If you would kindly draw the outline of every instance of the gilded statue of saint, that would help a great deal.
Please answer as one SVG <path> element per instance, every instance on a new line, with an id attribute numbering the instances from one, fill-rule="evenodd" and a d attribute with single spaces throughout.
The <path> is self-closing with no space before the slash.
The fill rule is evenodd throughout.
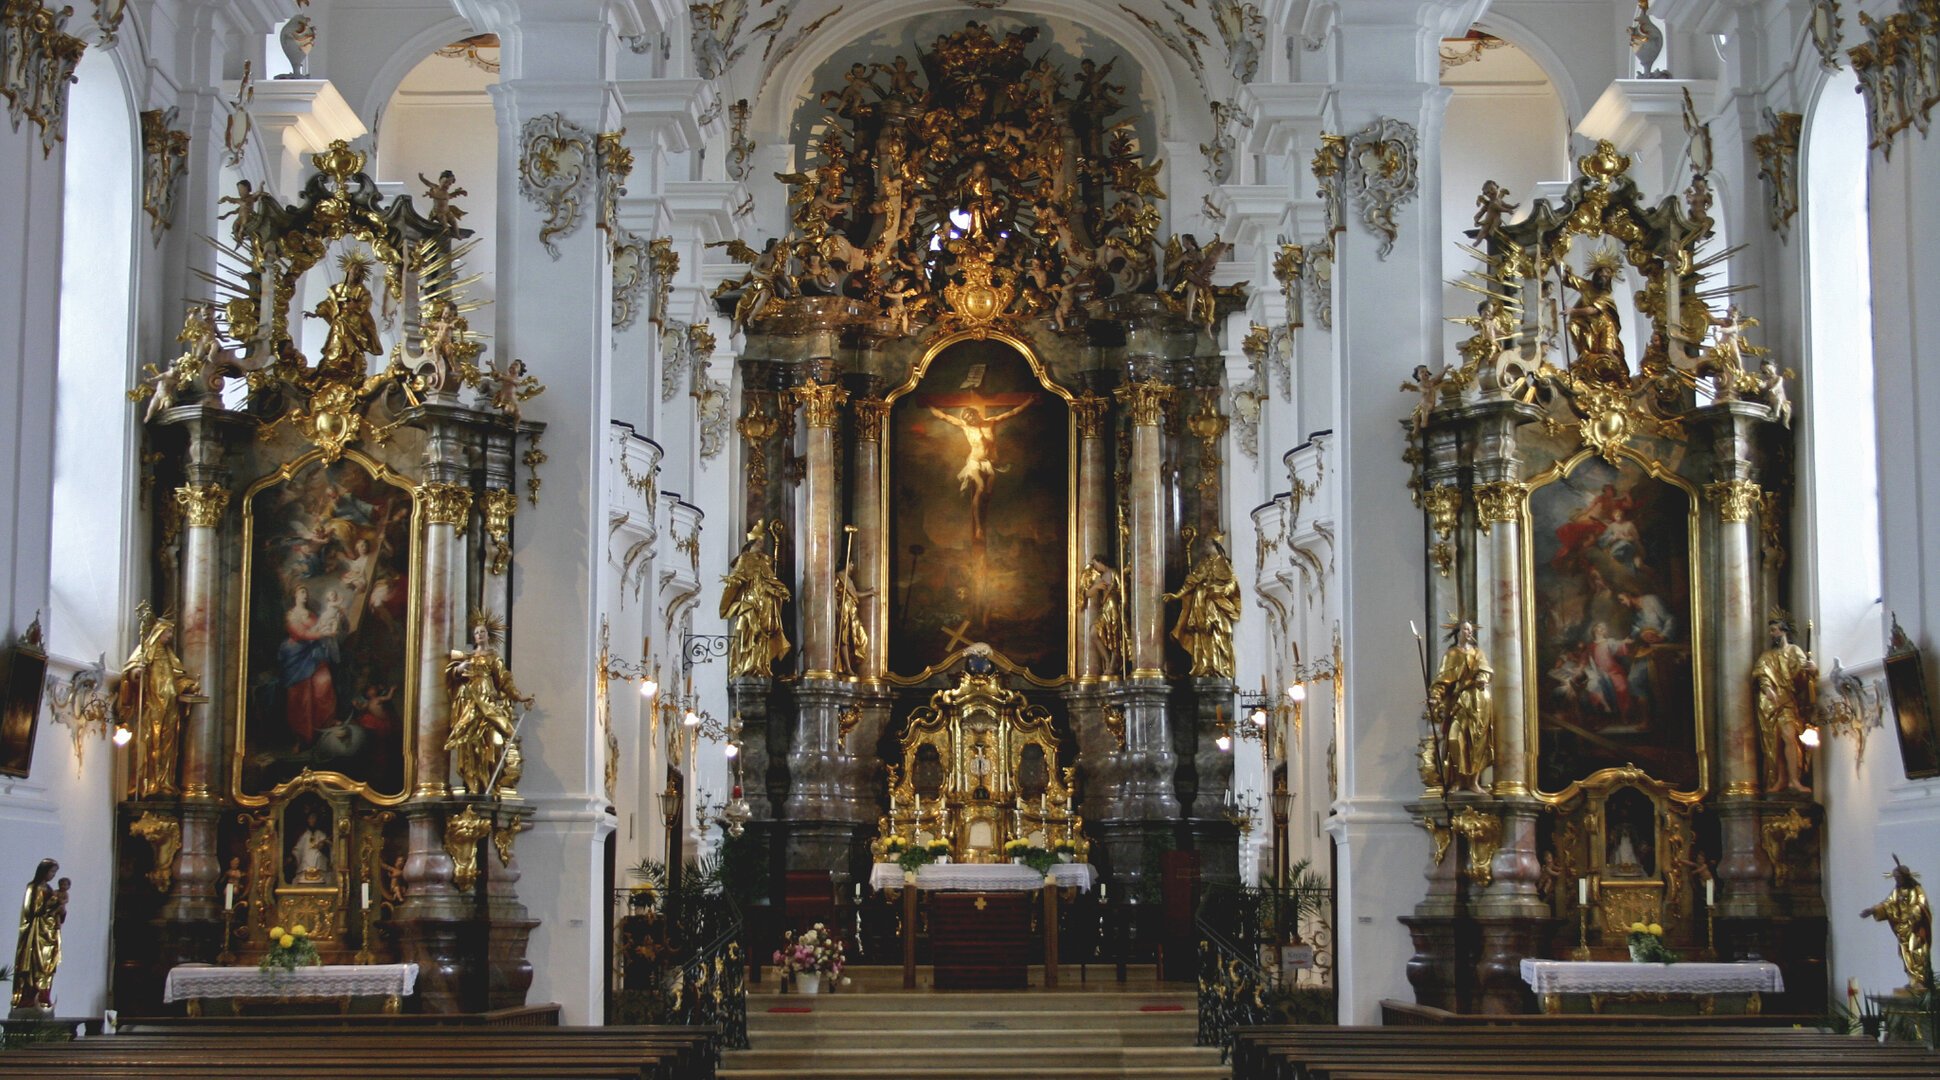
<path id="1" fill-rule="evenodd" d="M 1178 599 L 1181 608 L 1170 634 L 1191 657 L 1190 675 L 1232 678 L 1235 670 L 1233 631 L 1241 610 L 1238 586 L 1230 560 L 1218 537 L 1208 538 L 1211 552 L 1190 565 L 1179 590 L 1163 594 L 1166 600 Z"/>
<path id="2" fill-rule="evenodd" d="M 1566 265 L 1561 268 L 1563 283 L 1578 293 L 1578 301 L 1567 309 L 1567 335 L 1576 353 L 1572 368 L 1580 364 L 1593 377 L 1623 379 L 1629 371 L 1621 336 L 1621 319 L 1613 288 L 1620 268 L 1617 254 L 1606 250 L 1591 256 L 1588 277 L 1577 274 Z"/>
<path id="3" fill-rule="evenodd" d="M 742 549 L 730 565 L 730 572 L 725 577 L 719 615 L 733 624 L 730 646 L 730 676 L 770 677 L 773 665 L 787 655 L 791 647 L 783 628 L 782 611 L 791 594 L 776 573 L 775 565 L 778 554 L 780 524 L 756 521 L 748 533 Z M 772 546 L 764 550 L 764 539 Z"/>
<path id="4" fill-rule="evenodd" d="M 857 589 L 852 577 L 852 566 L 846 565 L 836 576 L 837 634 L 835 665 L 838 673 L 848 675 L 858 674 L 864 666 L 869 644 L 869 634 L 860 612 L 860 600 L 876 595 L 874 589 Z"/>
<path id="5" fill-rule="evenodd" d="M 1770 793 L 1781 791 L 1805 792 L 1810 789 L 1803 783 L 1804 753 L 1801 738 L 1807 717 L 1816 705 L 1818 671 L 1804 650 L 1790 641 L 1787 624 L 1777 617 L 1768 622 L 1770 646 L 1756 661 L 1753 674 L 1755 694 L 1754 706 L 1765 768 L 1765 792 Z"/>
<path id="6" fill-rule="evenodd" d="M 373 299 L 366 282 L 371 262 L 360 252 L 352 251 L 338 260 L 344 279 L 329 287 L 326 296 L 309 316 L 325 320 L 328 330 L 318 368 L 319 372 L 336 378 L 361 377 L 365 374 L 365 356 L 382 353 L 382 348 L 372 309 Z"/>
<path id="7" fill-rule="evenodd" d="M 952 415 L 934 407 L 929 409 L 932 415 L 959 430 L 967 441 L 966 457 L 957 475 L 960 492 L 969 494 L 973 540 L 981 540 L 992 486 L 996 473 L 1009 467 L 995 464 L 995 430 L 998 425 L 1015 417 L 1030 407 L 1036 399 L 1030 399 L 1012 409 L 991 417 L 984 406 L 968 406 L 961 409 L 959 415 Z"/>
<path id="8" fill-rule="evenodd" d="M 51 986 L 61 961 L 61 928 L 66 916 L 69 879 L 54 880 L 59 868 L 55 859 L 47 858 L 41 860 L 23 898 L 13 965 L 12 1009 L 17 1013 L 52 1010 Z"/>
<path id="9" fill-rule="evenodd" d="M 1079 590 L 1087 607 L 1094 613 L 1090 626 L 1093 643 L 1097 652 L 1100 673 L 1123 675 L 1127 659 L 1127 633 L 1124 617 L 1124 597 L 1122 581 L 1117 571 L 1100 556 L 1093 556 L 1079 576 Z"/>
<path id="10" fill-rule="evenodd" d="M 190 705 L 201 700 L 199 679 L 187 672 L 173 648 L 175 627 L 172 619 L 162 618 L 144 624 L 137 648 L 123 666 L 118 691 L 118 715 L 122 723 L 141 735 L 141 755 L 137 770 L 136 791 L 141 797 L 177 795 L 177 776 L 181 735 Z"/>
<path id="11" fill-rule="evenodd" d="M 1482 792 L 1480 776 L 1493 762 L 1493 740 L 1492 667 L 1476 643 L 1476 628 L 1472 622 L 1464 621 L 1456 628 L 1456 639 L 1444 655 L 1438 672 L 1430 685 L 1428 702 L 1431 717 L 1443 733 L 1450 787 Z"/>
<path id="12" fill-rule="evenodd" d="M 1931 943 L 1931 914 L 1927 898 L 1913 871 L 1900 862 L 1895 854 L 1895 867 L 1889 875 L 1894 881 L 1894 888 L 1885 899 L 1861 912 L 1861 916 L 1885 922 L 1891 927 L 1898 941 L 1900 957 L 1909 980 L 1907 991 L 1919 993 L 1929 990 L 1932 984 Z"/>
<path id="13" fill-rule="evenodd" d="M 521 694 L 507 665 L 494 646 L 494 629 L 484 617 L 474 618 L 472 633 L 473 648 L 468 652 L 454 649 L 446 666 L 446 681 L 451 709 L 451 723 L 444 747 L 452 754 L 452 764 L 466 790 L 475 794 L 514 794 L 523 766 L 516 736 L 516 704 L 532 705 L 533 698 Z"/>

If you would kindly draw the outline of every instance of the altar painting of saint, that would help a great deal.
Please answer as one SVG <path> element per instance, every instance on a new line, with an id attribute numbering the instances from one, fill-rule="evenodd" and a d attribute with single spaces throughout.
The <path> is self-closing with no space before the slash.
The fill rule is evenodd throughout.
<path id="1" fill-rule="evenodd" d="M 1689 496 L 1626 459 L 1620 468 L 1591 456 L 1560 477 L 1531 491 L 1535 652 L 1541 789 L 1554 792 L 1601 769 L 1633 763 L 1657 778 L 1690 790 L 1699 780 L 1693 676 Z"/>
<path id="2" fill-rule="evenodd" d="M 404 690 L 410 669 L 411 491 L 380 479 L 354 454 L 331 464 L 311 460 L 284 482 L 253 492 L 246 511 L 250 569 L 246 605 L 246 673 L 240 791 L 259 796 L 306 769 L 340 774 L 385 796 L 402 793 L 404 774 Z"/>
<path id="3" fill-rule="evenodd" d="M 1065 400 L 1039 383 L 1021 353 L 999 341 L 966 341 L 947 348 L 934 359 L 918 386 L 895 401 L 890 426 L 891 553 L 889 659 L 892 672 L 913 674 L 974 642 L 983 642 L 1040 677 L 1060 677 L 1066 670 L 1070 422 Z"/>

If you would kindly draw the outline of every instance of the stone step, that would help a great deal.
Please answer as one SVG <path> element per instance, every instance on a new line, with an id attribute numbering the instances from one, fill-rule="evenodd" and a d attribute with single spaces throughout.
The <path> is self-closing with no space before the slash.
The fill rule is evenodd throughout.
<path id="1" fill-rule="evenodd" d="M 899 1065 L 883 1068 L 812 1065 L 791 1065 L 776 1069 L 741 1069 L 730 1061 L 718 1071 L 719 1080 L 1230 1080 L 1231 1068 L 1219 1065 L 1188 1065 L 1101 1067 L 1066 1069 L 1047 1069 L 1037 1064 L 991 1066 L 968 1069 L 956 1066 L 941 1068 Z"/>
<path id="2" fill-rule="evenodd" d="M 1106 1026 L 1053 1026 L 1034 1023 L 1026 1016 L 975 1021 L 966 1029 L 939 1030 L 930 1022 L 900 1024 L 842 1023 L 749 1023 L 750 1040 L 757 1046 L 783 1045 L 804 1049 L 840 1049 L 858 1045 L 858 1039 L 869 1039 L 868 1045 L 880 1045 L 884 1035 L 906 1037 L 920 1032 L 925 1046 L 978 1048 L 990 1046 L 994 1033 L 1028 1032 L 1034 1043 L 1055 1046 L 1111 1047 L 1124 1046 L 1175 1048 L 1190 1045 L 1196 1033 L 1196 1019 L 1123 1029 Z M 810 1017 L 791 1018 L 812 1021 Z"/>
<path id="3" fill-rule="evenodd" d="M 1124 1013 L 1136 1015 L 1165 1015 L 1168 1011 L 1196 1011 L 1196 998 L 1173 992 L 1096 994 L 1056 992 L 1031 994 L 1015 992 L 934 992 L 910 994 L 844 992 L 832 994 L 748 994 L 748 1014 L 767 1013 L 772 1009 L 810 1009 L 810 1015 L 855 1012 L 898 1012 L 953 1013 L 964 1011 L 1010 1011 Z"/>
<path id="4" fill-rule="evenodd" d="M 1128 1022 L 1133 1015 L 1122 1012 L 966 1010 L 954 1012 L 919 1012 L 774 1014 L 750 1013 L 749 1031 L 792 1034 L 804 1031 L 825 1030 L 850 1032 L 885 1031 L 1038 1031 L 1084 1029 L 1089 1030 L 1191 1032 L 1196 1030 L 1197 1013 L 1163 1014 Z"/>

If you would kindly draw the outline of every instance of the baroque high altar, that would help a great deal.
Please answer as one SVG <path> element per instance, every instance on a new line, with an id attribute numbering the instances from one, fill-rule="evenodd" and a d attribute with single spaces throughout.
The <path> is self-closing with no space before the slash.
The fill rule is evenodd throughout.
<path id="1" fill-rule="evenodd" d="M 1234 713 L 1232 630 L 1240 599 L 1221 531 L 1222 362 L 1211 329 L 1243 299 L 1243 287 L 1212 281 L 1225 246 L 1215 238 L 1157 238 L 1163 192 L 1107 63 L 1085 58 L 1069 71 L 1033 46 L 1034 29 L 998 35 L 974 22 L 891 64 L 856 65 L 820 99 L 832 112 L 814 134 L 815 163 L 789 175 L 791 230 L 761 246 L 724 244 L 748 269 L 716 294 L 743 334 L 738 431 L 748 444 L 741 512 L 753 524 L 721 605 L 735 627 L 731 699 L 751 733 L 743 763 L 754 830 L 790 869 L 845 868 L 859 880 L 879 831 L 922 829 L 986 855 L 1049 818 L 1089 834 L 1093 860 L 1118 879 L 1155 878 L 1159 846 L 1198 849 L 1208 878 L 1236 875 L 1236 834 L 1220 810 L 1232 762 L 1216 745 Z M 963 727 L 975 701 L 984 726 Z"/>

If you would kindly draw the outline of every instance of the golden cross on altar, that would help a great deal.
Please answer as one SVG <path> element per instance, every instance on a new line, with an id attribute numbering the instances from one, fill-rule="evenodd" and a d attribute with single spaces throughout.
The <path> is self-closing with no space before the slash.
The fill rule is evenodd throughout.
<path id="1" fill-rule="evenodd" d="M 984 910 L 987 906 L 986 898 L 983 894 L 979 894 L 976 899 L 974 905 L 976 909 L 980 911 Z"/>
<path id="2" fill-rule="evenodd" d="M 944 627 L 944 631 L 947 636 L 946 650 L 952 652 L 971 644 L 969 637 L 970 620 L 967 618 L 955 628 Z"/>

